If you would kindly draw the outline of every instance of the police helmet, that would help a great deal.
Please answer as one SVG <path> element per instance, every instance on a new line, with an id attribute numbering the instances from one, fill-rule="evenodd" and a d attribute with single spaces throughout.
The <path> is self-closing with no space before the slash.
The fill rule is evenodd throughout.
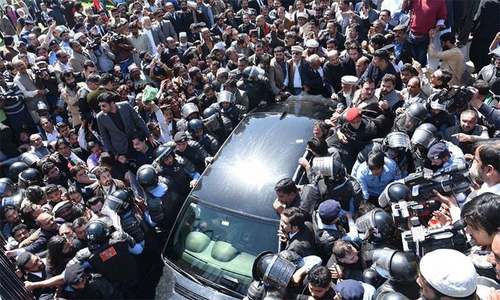
<path id="1" fill-rule="evenodd" d="M 165 158 L 172 154 L 174 152 L 175 148 L 174 146 L 166 144 L 161 144 L 155 151 L 155 156 L 154 154 L 155 159 L 158 159 L 161 155 L 163 159 L 164 158 Z"/>
<path id="2" fill-rule="evenodd" d="M 411 139 L 411 143 L 414 145 L 425 147 L 427 149 L 437 141 L 436 135 L 438 130 L 437 129 L 433 124 L 429 123 L 425 123 L 417 127 L 414 132 Z"/>
<path id="3" fill-rule="evenodd" d="M 312 168 L 313 172 L 330 178 L 331 180 L 336 181 L 345 178 L 346 172 L 344 165 L 333 157 L 329 156 L 330 157 L 321 157 L 313 158 L 312 164 Z"/>
<path id="4" fill-rule="evenodd" d="M 385 278 L 389 278 L 394 281 L 403 282 L 415 282 L 418 272 L 417 256 L 412 252 L 403 252 L 392 249 L 386 248 L 383 249 L 378 249 L 373 251 L 373 258 L 375 269 L 379 274 Z"/>
<path id="5" fill-rule="evenodd" d="M 402 183 L 397 182 L 389 185 L 387 192 L 388 197 L 390 202 L 397 202 L 401 200 L 407 199 L 410 194 L 410 190 L 409 189 L 406 185 Z"/>
<path id="6" fill-rule="evenodd" d="M 158 175 L 155 169 L 152 165 L 146 164 L 147 165 L 142 165 L 138 170 L 136 175 L 137 181 L 141 187 L 146 188 L 155 187 L 158 183 Z"/>
<path id="7" fill-rule="evenodd" d="M 8 174 L 9 172 L 9 177 L 12 181 L 17 182 L 18 178 L 18 175 L 25 170 L 29 168 L 29 166 L 24 162 L 17 161 L 19 162 L 15 162 L 9 167 Z"/>
<path id="8" fill-rule="evenodd" d="M 105 202 L 108 207 L 114 211 L 119 214 L 124 212 L 127 211 L 130 206 L 132 202 L 132 200 L 131 193 L 127 190 L 118 190 L 108 195 L 106 198 Z"/>
<path id="9" fill-rule="evenodd" d="M 4 197 L 9 193 L 13 193 L 14 191 L 14 185 L 13 181 L 9 178 L 5 177 L 6 178 L 0 178 L 0 198 Z"/>
<path id="10" fill-rule="evenodd" d="M 192 115 L 196 113 L 196 114 L 200 114 L 198 106 L 194 103 L 190 102 L 191 103 L 186 103 L 182 106 L 181 111 L 181 117 L 187 120 L 194 117 Z"/>
<path id="11" fill-rule="evenodd" d="M 219 92 L 217 96 L 217 100 L 218 104 L 227 103 L 233 103 L 233 93 L 229 92 L 231 91 L 224 90 L 224 91 Z"/>
<path id="12" fill-rule="evenodd" d="M 407 115 L 416 120 L 417 120 L 418 125 L 419 124 L 425 121 L 428 116 L 428 112 L 424 104 L 416 102 L 416 103 L 411 104 L 407 109 Z"/>
<path id="13" fill-rule="evenodd" d="M 367 233 L 371 230 L 375 230 L 374 234 L 378 234 L 382 238 L 386 238 L 391 236 L 394 230 L 394 222 L 391 216 L 386 212 L 383 209 L 377 208 L 372 210 L 358 218 L 355 222 L 358 231 Z"/>
<path id="14" fill-rule="evenodd" d="M 191 135 L 195 134 L 199 129 L 203 129 L 203 125 L 204 127 L 202 120 L 198 119 L 193 119 L 188 122 L 188 130 Z"/>
<path id="15" fill-rule="evenodd" d="M 256 79 L 260 76 L 262 76 L 266 73 L 265 72 L 263 69 L 256 66 L 248 66 L 243 70 L 242 74 L 244 78 L 249 79 L 251 80 Z"/>
<path id="16" fill-rule="evenodd" d="M 253 279 L 258 281 L 262 281 L 266 284 L 278 289 L 287 287 L 296 269 L 295 264 L 280 257 L 278 255 L 268 251 L 262 253 L 258 255 L 254 262 L 252 269 L 252 273 Z"/>
<path id="17" fill-rule="evenodd" d="M 387 147 L 388 148 L 396 150 L 402 150 L 407 151 L 410 147 L 410 140 L 409 136 L 405 133 L 401 132 L 390 132 L 383 141 L 384 151 L 387 151 Z"/>
<path id="18" fill-rule="evenodd" d="M 91 246 L 98 247 L 103 244 L 107 242 L 110 235 L 110 231 L 108 225 L 104 221 L 100 220 L 94 220 L 89 222 L 87 226 L 85 232 L 86 240 Z"/>
<path id="19" fill-rule="evenodd" d="M 40 160 L 35 154 L 27 152 L 21 153 L 20 160 L 25 163 L 29 166 L 33 166 Z"/>
<path id="20" fill-rule="evenodd" d="M 220 113 L 217 105 L 211 105 L 205 109 L 202 114 L 204 119 L 209 118 L 214 115 L 216 115 L 218 117 Z"/>
<path id="21" fill-rule="evenodd" d="M 42 176 L 40 172 L 37 169 L 33 168 L 28 168 L 20 173 L 19 176 L 19 183 L 20 183 L 27 187 L 27 186 L 36 185 L 42 185 Z"/>

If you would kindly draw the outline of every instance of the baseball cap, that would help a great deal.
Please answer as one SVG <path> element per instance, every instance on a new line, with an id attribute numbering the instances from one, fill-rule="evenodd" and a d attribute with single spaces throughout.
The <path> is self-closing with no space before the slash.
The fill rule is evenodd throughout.
<path id="1" fill-rule="evenodd" d="M 350 279 L 346 279 L 348 280 L 343 280 L 338 282 L 335 287 L 335 291 L 339 294 L 341 295 L 341 299 L 344 300 L 363 300 L 364 293 L 364 289 L 362 283 L 358 281 Z"/>
<path id="2" fill-rule="evenodd" d="M 66 284 L 76 284 L 82 277 L 84 275 L 85 269 L 80 263 L 78 263 L 67 266 L 64 272 L 64 280 Z"/>
<path id="3" fill-rule="evenodd" d="M 338 201 L 331 199 L 330 199 L 321 203 L 318 208 L 319 215 L 321 219 L 321 221 L 325 223 L 329 223 L 336 219 L 337 218 L 342 215 L 342 211 L 340 203 Z"/>
<path id="4" fill-rule="evenodd" d="M 187 141 L 187 136 L 185 132 L 181 131 L 179 132 L 177 132 L 174 136 L 174 140 L 177 144 L 179 142 L 183 142 Z"/>
<path id="5" fill-rule="evenodd" d="M 361 117 L 361 111 L 356 107 L 351 107 L 347 109 L 346 110 L 344 116 L 345 120 L 348 122 L 352 122 L 358 118 Z"/>
<path id="6" fill-rule="evenodd" d="M 427 155 L 428 159 L 432 160 L 433 159 L 440 159 L 446 156 L 448 156 L 451 154 L 450 153 L 447 146 L 444 142 L 438 142 L 430 147 Z"/>
<path id="7" fill-rule="evenodd" d="M 428 253 L 420 260 L 420 273 L 432 287 L 441 293 L 449 297 L 464 298 L 470 296 L 475 292 L 477 287 L 478 275 L 472 262 L 469 258 L 459 251 L 451 249 L 439 249 Z"/>

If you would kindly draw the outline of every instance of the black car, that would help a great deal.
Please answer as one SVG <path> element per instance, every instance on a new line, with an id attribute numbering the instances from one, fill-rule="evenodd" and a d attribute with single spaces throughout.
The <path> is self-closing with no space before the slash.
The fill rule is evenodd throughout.
<path id="1" fill-rule="evenodd" d="M 324 118 L 329 109 L 319 104 L 306 101 L 299 101 L 276 105 L 253 111 L 242 120 L 217 154 L 212 164 L 206 169 L 195 188 L 191 192 L 177 217 L 175 225 L 170 233 L 162 254 L 165 264 L 164 273 L 157 288 L 157 299 L 230 299 L 241 298 L 245 295 L 252 280 L 251 269 L 256 256 L 263 251 L 278 251 L 278 243 L 277 232 L 279 224 L 279 217 L 273 209 L 272 204 L 276 197 L 274 186 L 277 181 L 285 177 L 292 177 L 299 184 L 306 183 L 307 178 L 297 162 L 300 157 L 310 156 L 306 150 L 307 141 L 311 138 L 315 121 Z"/>

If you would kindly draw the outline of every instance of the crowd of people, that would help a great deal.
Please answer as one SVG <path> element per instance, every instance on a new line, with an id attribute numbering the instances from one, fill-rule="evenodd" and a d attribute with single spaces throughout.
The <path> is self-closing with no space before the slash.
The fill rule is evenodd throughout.
<path id="1" fill-rule="evenodd" d="M 276 178 L 276 200 L 272 207 L 280 218 L 279 239 L 281 252 L 277 253 L 274 261 L 295 266 L 282 285 L 267 281 L 270 269 L 250 285 L 247 299 L 500 299 L 500 290 L 495 291 L 500 279 L 500 87 L 500 2 L 493 0 L 469 1 L 424 0 L 161 0 L 129 1 L 7 0 L 1 12 L 0 31 L 4 45 L 0 50 L 0 231 L 4 254 L 11 259 L 26 290 L 38 299 L 95 299 L 152 298 L 162 270 L 161 247 L 186 196 L 238 123 L 253 109 L 287 101 L 312 101 L 322 103 L 332 117 L 316 122 L 307 147 L 314 159 L 297 161 L 305 169 L 309 184 L 299 187 L 291 178 Z M 415 236 L 446 227 L 453 237 L 445 249 L 436 250 Z M 409 205 L 411 216 L 396 214 Z M 429 179 L 440 183 L 425 191 Z M 400 237 L 402 231 L 414 234 L 408 239 Z"/>

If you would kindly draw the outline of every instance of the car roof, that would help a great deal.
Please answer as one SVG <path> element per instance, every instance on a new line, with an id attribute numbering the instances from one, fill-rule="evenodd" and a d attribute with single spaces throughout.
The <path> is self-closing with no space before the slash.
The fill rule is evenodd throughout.
<path id="1" fill-rule="evenodd" d="M 287 177 L 292 177 L 298 165 L 297 161 L 304 153 L 308 141 L 312 136 L 312 130 L 315 120 L 326 112 L 324 106 L 319 106 L 313 103 L 302 102 L 277 105 L 269 107 L 265 110 L 257 110 L 246 116 L 233 132 L 216 156 L 215 160 L 206 170 L 192 193 L 198 200 L 234 211 L 262 218 L 278 220 L 278 216 L 272 208 L 272 203 L 276 197 L 274 186 L 278 180 Z"/>

